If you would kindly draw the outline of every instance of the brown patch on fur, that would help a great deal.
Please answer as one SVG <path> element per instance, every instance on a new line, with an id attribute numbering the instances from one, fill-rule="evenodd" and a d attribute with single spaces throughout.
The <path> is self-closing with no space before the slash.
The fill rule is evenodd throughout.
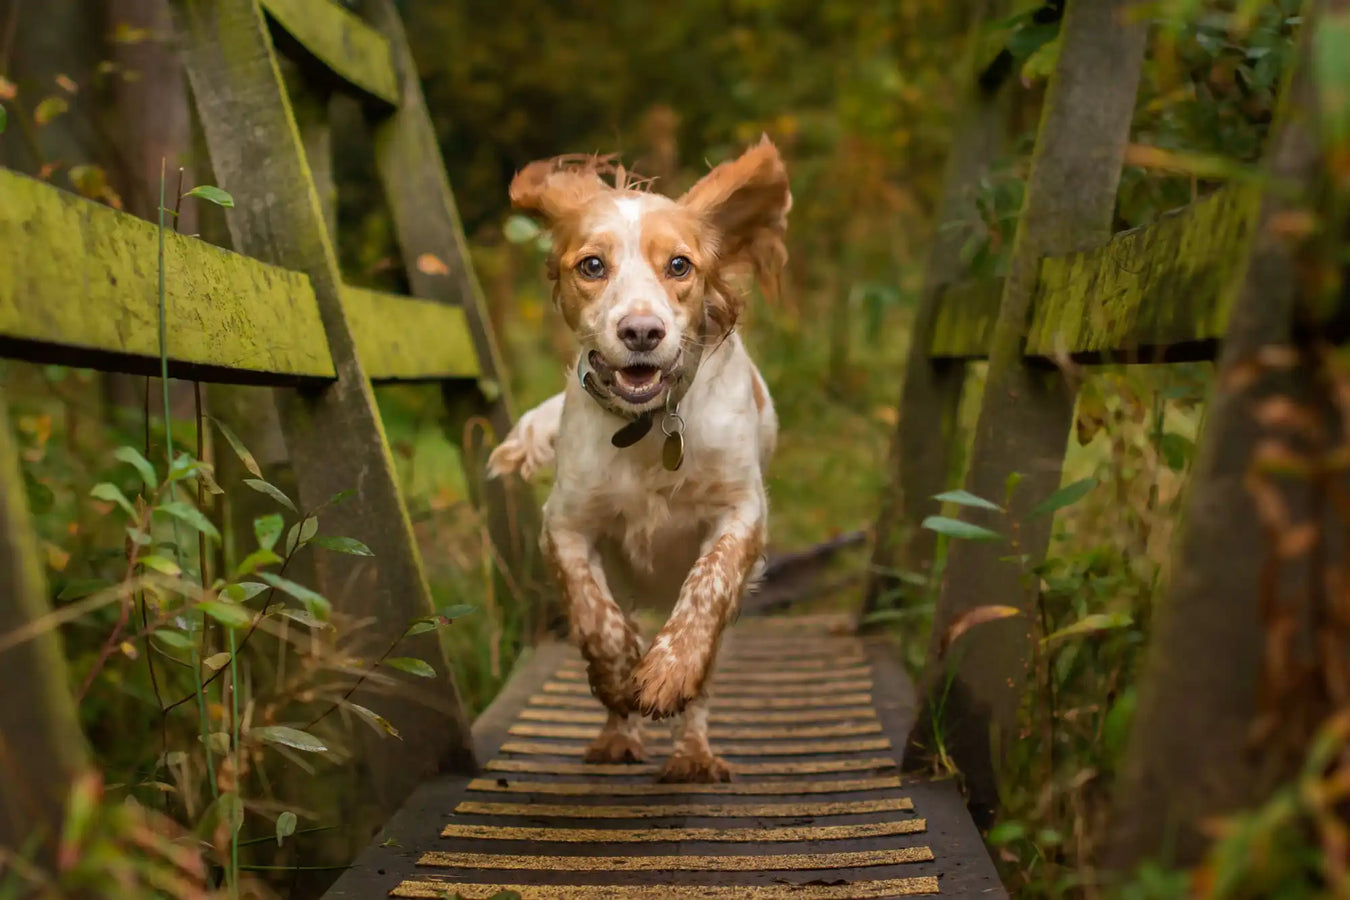
<path id="1" fill-rule="evenodd" d="M 752 384 L 753 398 L 758 412 L 763 413 L 768 403 L 767 389 L 761 377 L 757 371 L 752 371 Z"/>
<path id="2" fill-rule="evenodd" d="M 546 530 L 542 541 L 544 553 L 552 576 L 562 592 L 568 611 L 572 634 L 588 664 L 588 681 L 595 696 L 613 713 L 625 717 L 632 710 L 632 689 L 631 674 L 641 655 L 641 642 L 633 623 L 596 581 L 587 561 L 571 561 L 563 558 Z"/>
<path id="3" fill-rule="evenodd" d="M 685 581 L 675 610 L 632 675 L 636 687 L 637 707 L 643 714 L 659 719 L 677 714 L 703 693 L 705 684 L 711 673 L 722 631 L 732 616 L 763 546 L 762 532 L 756 530 L 746 534 L 723 534 L 709 552 L 694 565 Z"/>

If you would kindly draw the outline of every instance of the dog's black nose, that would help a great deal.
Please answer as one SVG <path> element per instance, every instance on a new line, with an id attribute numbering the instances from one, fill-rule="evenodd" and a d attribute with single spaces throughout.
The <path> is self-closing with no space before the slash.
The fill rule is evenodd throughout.
<path id="1" fill-rule="evenodd" d="M 666 330 L 661 320 L 654 315 L 629 315 L 622 318 L 618 324 L 618 337 L 628 349 L 635 352 L 647 352 L 655 349 L 666 335 Z"/>

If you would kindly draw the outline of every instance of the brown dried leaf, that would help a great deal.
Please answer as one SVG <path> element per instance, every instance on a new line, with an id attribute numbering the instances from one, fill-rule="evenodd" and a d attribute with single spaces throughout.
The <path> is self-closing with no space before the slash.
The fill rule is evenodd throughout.
<path id="1" fill-rule="evenodd" d="M 0 101 L 4 101 L 13 100 L 17 95 L 17 86 L 11 81 L 0 74 Z"/>
<path id="2" fill-rule="evenodd" d="M 1263 523 L 1269 528 L 1281 531 L 1287 529 L 1289 518 L 1288 510 L 1283 497 L 1277 488 L 1267 480 L 1255 475 L 1249 475 L 1244 481 L 1244 485 L 1251 496 Z"/>
<path id="3" fill-rule="evenodd" d="M 1268 345 L 1259 349 L 1256 355 L 1257 362 L 1265 368 L 1274 369 L 1293 369 L 1299 364 L 1299 354 L 1297 349 L 1290 345 Z"/>
<path id="4" fill-rule="evenodd" d="M 1258 423 L 1267 428 L 1282 428 L 1315 433 L 1318 424 L 1317 420 L 1310 410 L 1296 403 L 1289 396 L 1274 396 L 1260 403 L 1254 411 L 1254 416 Z"/>
<path id="5" fill-rule="evenodd" d="M 61 88 L 71 94 L 78 94 L 79 86 L 75 81 L 63 73 L 59 73 L 54 79 Z"/>
<path id="6" fill-rule="evenodd" d="M 425 274 L 431 275 L 448 276 L 450 273 L 448 266 L 436 255 L 429 253 L 424 253 L 419 256 L 416 263 L 418 270 Z"/>
<path id="7" fill-rule="evenodd" d="M 1277 552 L 1280 558 L 1287 560 L 1293 559 L 1306 555 L 1315 545 L 1320 534 L 1320 530 L 1315 523 L 1305 522 L 1286 531 L 1279 536 Z"/>
<path id="8" fill-rule="evenodd" d="M 1311 235 L 1317 227 L 1317 219 L 1311 212 L 1304 210 L 1282 210 L 1271 216 L 1267 224 L 1268 231 L 1275 237 L 1297 240 L 1303 239 Z"/>
<path id="9" fill-rule="evenodd" d="M 984 605 L 968 610 L 951 623 L 943 634 L 938 654 L 943 655 L 958 638 L 971 628 L 989 622 L 1020 615 L 1020 609 L 1005 605 Z"/>

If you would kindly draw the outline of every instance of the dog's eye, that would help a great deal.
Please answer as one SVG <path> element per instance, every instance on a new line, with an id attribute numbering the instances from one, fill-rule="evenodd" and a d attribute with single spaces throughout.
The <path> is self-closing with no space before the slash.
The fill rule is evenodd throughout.
<path id="1" fill-rule="evenodd" d="M 577 265 L 576 269 L 581 276 L 589 280 L 597 280 L 603 278 L 606 273 L 606 268 L 604 262 L 597 256 L 588 256 L 581 260 Z"/>
<path id="2" fill-rule="evenodd" d="M 681 256 L 674 256 L 668 263 L 667 272 L 670 277 L 677 278 L 682 278 L 688 274 L 693 268 L 691 261 L 687 257 Z"/>

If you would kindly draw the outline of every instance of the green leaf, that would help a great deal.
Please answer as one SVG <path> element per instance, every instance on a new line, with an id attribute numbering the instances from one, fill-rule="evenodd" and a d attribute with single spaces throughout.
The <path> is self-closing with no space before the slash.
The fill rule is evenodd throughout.
<path id="1" fill-rule="evenodd" d="M 1098 480 L 1094 477 L 1089 477 L 1065 486 L 1055 492 L 1035 506 L 1027 515 L 1028 519 L 1043 515 L 1051 514 L 1080 500 L 1099 484 Z"/>
<path id="2" fill-rule="evenodd" d="M 143 567 L 171 576 L 177 576 L 182 574 L 181 567 L 174 561 L 162 556 L 152 554 L 140 557 L 138 561 Z"/>
<path id="3" fill-rule="evenodd" d="M 1002 508 L 992 502 L 977 496 L 965 490 L 953 490 L 936 495 L 934 499 L 940 502 L 949 502 L 964 506 L 980 508 L 1002 512 Z"/>
<path id="4" fill-rule="evenodd" d="M 90 496 L 108 502 L 114 502 L 124 510 L 130 517 L 135 518 L 135 511 L 132 505 L 119 488 L 111 483 L 103 482 L 95 485 L 90 492 Z"/>
<path id="5" fill-rule="evenodd" d="M 281 813 L 278 817 L 275 830 L 277 843 L 279 847 L 283 844 L 285 838 L 289 837 L 294 834 L 297 824 L 297 817 L 295 813 L 289 810 Z"/>
<path id="6" fill-rule="evenodd" d="M 310 516 L 294 524 L 288 532 L 286 542 L 286 555 L 289 556 L 302 546 L 309 542 L 317 534 L 318 524 L 317 518 Z"/>
<path id="7" fill-rule="evenodd" d="M 411 657 L 395 657 L 384 660 L 381 664 L 419 677 L 434 678 L 437 674 L 434 668 L 423 660 Z"/>
<path id="8" fill-rule="evenodd" d="M 235 578 L 255 573 L 260 568 L 267 565 L 281 564 L 283 560 L 271 549 L 259 549 L 248 555 L 237 567 L 234 573 Z"/>
<path id="9" fill-rule="evenodd" d="M 232 430 L 218 419 L 212 417 L 211 421 L 215 424 L 222 435 L 230 445 L 247 470 L 257 478 L 262 479 L 262 472 L 255 459 Z"/>
<path id="10" fill-rule="evenodd" d="M 321 505 L 316 512 L 342 503 L 354 496 L 355 491 L 350 489 L 344 489 L 336 493 Z"/>
<path id="11" fill-rule="evenodd" d="M 1350 14 L 1329 11 L 1321 17 L 1313 36 L 1313 66 L 1316 76 L 1314 80 L 1318 87 L 1318 101 L 1321 108 L 1320 128 L 1322 140 L 1333 149 L 1344 152 L 1346 143 L 1350 141 L 1350 95 L 1345 86 L 1350 83 Z"/>
<path id="12" fill-rule="evenodd" d="M 130 446 L 123 446 L 116 449 L 113 454 L 115 458 L 136 468 L 146 488 L 152 492 L 158 485 L 157 474 L 153 465 L 136 449 Z"/>
<path id="13" fill-rule="evenodd" d="M 7 113 L 6 108 L 2 105 L 0 105 L 0 134 L 3 134 L 7 125 Z"/>
<path id="14" fill-rule="evenodd" d="M 1038 24 L 1029 22 L 1018 27 L 1009 37 L 1007 47 L 1016 60 L 1024 60 L 1042 46 L 1055 38 L 1059 29 L 1059 23 Z"/>
<path id="15" fill-rule="evenodd" d="M 152 637 L 155 641 L 169 648 L 181 650 L 191 650 L 194 646 L 193 640 L 181 632 L 170 629 L 158 629 L 152 633 Z"/>
<path id="16" fill-rule="evenodd" d="M 207 600 L 197 604 L 203 613 L 227 626 L 235 628 L 247 627 L 253 623 L 253 613 L 248 608 L 226 602 L 214 600 Z"/>
<path id="17" fill-rule="evenodd" d="M 298 509 L 292 500 L 280 489 L 266 481 L 261 479 L 245 479 L 243 483 L 254 490 L 269 496 L 288 509 L 298 514 Z"/>
<path id="18" fill-rule="evenodd" d="M 220 535 L 216 528 L 204 514 L 194 506 L 185 501 L 174 501 L 158 506 L 156 511 L 176 518 L 215 541 L 219 541 Z"/>
<path id="19" fill-rule="evenodd" d="M 280 537 L 284 524 L 284 518 L 279 514 L 268 514 L 254 520 L 254 532 L 260 548 L 267 550 L 273 550 Z"/>
<path id="20" fill-rule="evenodd" d="M 1124 689 L 1108 710 L 1102 721 L 1101 734 L 1103 753 L 1107 760 L 1116 760 L 1124 750 L 1136 706 L 1137 695 L 1133 687 Z"/>
<path id="21" fill-rule="evenodd" d="M 928 529 L 949 537 L 966 540 L 981 540 L 992 541 L 1003 540 L 1003 536 L 996 532 L 984 527 L 952 518 L 941 516 L 929 516 L 922 521 L 921 527 Z"/>
<path id="22" fill-rule="evenodd" d="M 307 752 L 323 752 L 327 750 L 326 745 L 319 739 L 310 733 L 288 726 L 266 726 L 248 730 L 248 734 L 263 741 L 282 745 Z"/>
<path id="23" fill-rule="evenodd" d="M 237 603 L 242 603 L 255 597 L 267 589 L 268 585 L 257 582 L 238 582 L 227 586 L 221 591 L 222 595 Z"/>
<path id="24" fill-rule="evenodd" d="M 1065 638 L 1091 634 L 1128 627 L 1134 623 L 1129 613 L 1122 611 L 1110 613 L 1096 613 L 1087 615 L 1076 622 L 1050 633 L 1040 640 L 1043 645 Z"/>
<path id="25" fill-rule="evenodd" d="M 94 579 L 76 579 L 67 583 L 59 593 L 57 599 L 64 601 L 80 599 L 90 595 L 109 586 L 106 582 Z"/>
<path id="26" fill-rule="evenodd" d="M 447 620 L 453 621 L 471 614 L 477 611 L 477 607 L 471 604 L 454 604 L 443 607 L 437 609 L 436 614 Z"/>
<path id="27" fill-rule="evenodd" d="M 519 214 L 508 217 L 503 226 L 503 234 L 509 242 L 516 244 L 526 243 L 536 238 L 542 229 L 531 219 Z"/>
<path id="28" fill-rule="evenodd" d="M 439 627 L 436 622 L 425 620 L 420 620 L 412 623 L 405 633 L 405 636 L 414 636 L 435 630 Z"/>
<path id="29" fill-rule="evenodd" d="M 150 535 L 140 529 L 129 526 L 126 530 L 129 539 L 139 546 L 149 546 L 153 540 Z"/>
<path id="30" fill-rule="evenodd" d="M 214 654 L 203 660 L 203 665 L 214 672 L 229 664 L 231 659 L 231 653 L 223 651 Z"/>
<path id="31" fill-rule="evenodd" d="M 312 539 L 311 543 L 316 546 L 342 553 L 361 556 L 373 556 L 373 552 L 363 543 L 353 538 L 334 536 L 317 536 Z"/>
<path id="32" fill-rule="evenodd" d="M 349 702 L 348 707 L 364 720 L 376 727 L 379 732 L 391 737 L 400 738 L 400 732 L 384 717 L 363 706 Z"/>
<path id="33" fill-rule="evenodd" d="M 1167 466 L 1172 470 L 1178 472 L 1184 470 L 1188 462 L 1194 456 L 1195 446 L 1191 440 L 1180 434 L 1172 432 L 1165 432 L 1159 440 L 1159 451 Z"/>
<path id="34" fill-rule="evenodd" d="M 280 607 L 275 610 L 276 615 L 315 629 L 330 629 L 334 627 L 329 623 L 318 619 L 307 610 L 288 607 Z"/>
<path id="35" fill-rule="evenodd" d="M 264 581 L 288 594 L 301 602 L 309 613 L 318 619 L 326 621 L 331 613 L 331 603 L 319 593 L 290 580 L 268 572 L 259 572 L 259 577 Z"/>
<path id="36" fill-rule="evenodd" d="M 994 825 L 988 833 L 987 841 L 991 844 L 998 846 L 1026 837 L 1026 828 L 1023 823 L 1015 821 L 1006 821 Z"/>
<path id="37" fill-rule="evenodd" d="M 233 792 L 221 793 L 217 800 L 203 813 L 202 822 L 208 823 L 214 820 L 227 825 L 233 833 L 237 833 L 242 826 L 244 818 L 244 804 L 238 793 Z"/>
<path id="38" fill-rule="evenodd" d="M 188 191 L 184 196 L 202 199 L 225 208 L 232 208 L 236 205 L 233 197 L 221 188 L 209 185 L 199 185 Z"/>

